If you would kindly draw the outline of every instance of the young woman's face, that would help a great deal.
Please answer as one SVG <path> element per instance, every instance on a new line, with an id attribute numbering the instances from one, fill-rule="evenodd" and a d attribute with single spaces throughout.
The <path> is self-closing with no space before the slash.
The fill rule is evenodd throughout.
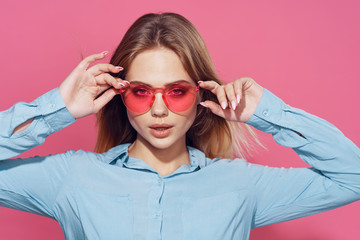
<path id="1" fill-rule="evenodd" d="M 195 118 L 198 100 L 196 99 L 194 103 L 186 110 L 179 113 L 171 111 L 166 105 L 162 97 L 162 93 L 156 91 L 154 103 L 147 112 L 139 114 L 127 109 L 128 118 L 131 124 L 138 133 L 137 139 L 145 142 L 158 149 L 166 149 L 176 144 L 185 145 L 186 141 L 186 133 L 193 123 Z M 154 88 L 163 88 L 171 83 L 181 80 L 196 86 L 194 82 L 185 70 L 178 56 L 171 50 L 164 48 L 154 48 L 156 49 L 146 50 L 135 57 L 128 70 L 126 80 L 130 82 L 138 82 L 146 84 Z"/>

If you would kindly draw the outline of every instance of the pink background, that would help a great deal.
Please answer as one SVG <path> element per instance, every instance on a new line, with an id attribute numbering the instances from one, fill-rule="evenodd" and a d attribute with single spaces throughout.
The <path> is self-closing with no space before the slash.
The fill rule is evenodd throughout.
<path id="1" fill-rule="evenodd" d="M 17 101 L 30 101 L 49 90 L 58 86 L 80 60 L 80 53 L 87 55 L 105 50 L 113 51 L 132 22 L 144 13 L 164 11 L 173 11 L 182 14 L 195 24 L 206 42 L 220 76 L 227 82 L 242 76 L 249 76 L 291 105 L 305 110 L 326 119 L 337 127 L 356 144 L 360 145 L 360 121 L 358 88 L 360 87 L 360 67 L 359 63 L 360 49 L 360 2 L 356 0 L 314 0 L 292 1 L 288 0 L 218 1 L 196 1 L 192 0 L 172 1 L 159 0 L 145 1 L 122 1 L 118 0 L 86 1 L 64 0 L 60 1 L 38 0 L 29 1 L 14 0 L 0 2 L 0 59 L 1 79 L 0 109 L 5 110 Z M 302 240 L 334 240 L 343 239 L 352 240 L 359 239 L 360 233 L 358 216 L 360 215 L 360 201 L 347 206 L 321 214 L 257 229 L 252 232 L 251 239 Z M 59 225 L 53 220 L 31 214 L 8 209 L 0 208 L 0 238 L 9 240 L 22 239 L 64 239 Z M 95 142 L 95 132 L 94 117 L 88 117 L 57 133 L 48 138 L 45 144 L 22 155 L 24 157 L 34 155 L 46 155 L 72 149 L 92 150 Z M 261 140 L 270 150 L 259 150 L 250 161 L 272 166 L 299 167 L 306 166 L 292 150 L 276 145 L 270 136 L 257 131 Z"/>

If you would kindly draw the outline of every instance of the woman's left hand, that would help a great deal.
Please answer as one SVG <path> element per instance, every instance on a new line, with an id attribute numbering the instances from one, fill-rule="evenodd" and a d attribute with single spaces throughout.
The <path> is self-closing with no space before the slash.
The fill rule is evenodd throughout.
<path id="1" fill-rule="evenodd" d="M 210 91 L 217 96 L 217 98 L 221 106 L 215 102 L 207 100 L 200 103 L 202 105 L 208 108 L 215 114 L 227 120 L 231 121 L 246 122 L 250 119 L 259 103 L 263 93 L 263 87 L 256 83 L 252 78 L 247 77 L 243 77 L 224 85 L 220 85 L 214 81 L 199 81 L 199 86 Z"/>

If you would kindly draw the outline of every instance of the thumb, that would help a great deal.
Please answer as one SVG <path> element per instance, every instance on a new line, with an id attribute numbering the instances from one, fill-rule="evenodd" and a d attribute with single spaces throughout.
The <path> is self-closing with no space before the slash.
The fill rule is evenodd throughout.
<path id="1" fill-rule="evenodd" d="M 95 100 L 94 101 L 94 107 L 95 113 L 96 113 L 102 108 L 110 101 L 111 101 L 116 94 L 117 94 L 117 90 L 113 88 L 110 88 L 110 89 L 106 91 L 100 96 Z"/>

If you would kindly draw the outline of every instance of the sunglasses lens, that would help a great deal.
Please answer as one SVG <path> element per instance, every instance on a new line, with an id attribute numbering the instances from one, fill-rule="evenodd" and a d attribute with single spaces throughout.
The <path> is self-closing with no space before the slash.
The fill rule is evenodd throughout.
<path id="1" fill-rule="evenodd" d="M 144 85 L 140 84 L 133 84 L 127 88 L 122 95 L 122 98 L 125 105 L 130 111 L 138 113 L 142 113 L 145 112 L 150 109 L 151 106 L 153 102 L 153 94 L 150 88 Z"/>
<path id="2" fill-rule="evenodd" d="M 163 95 L 165 99 L 165 101 L 170 110 L 174 112 L 181 112 L 185 111 L 191 107 L 194 104 L 196 96 L 196 89 L 193 85 L 185 83 L 174 83 L 176 84 L 169 85 L 165 90 L 165 94 Z"/>

